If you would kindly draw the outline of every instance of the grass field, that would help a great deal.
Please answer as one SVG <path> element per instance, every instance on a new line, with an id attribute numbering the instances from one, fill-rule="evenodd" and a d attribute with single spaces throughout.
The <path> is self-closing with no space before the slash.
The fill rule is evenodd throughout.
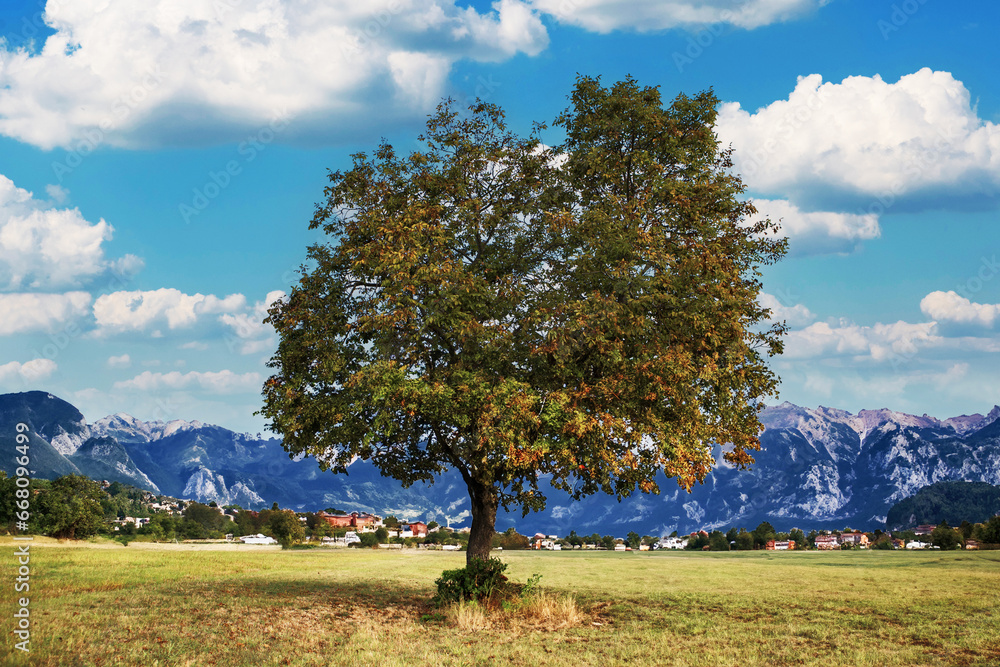
<path id="1" fill-rule="evenodd" d="M 476 632 L 462 629 L 428 603 L 441 570 L 463 566 L 465 554 L 415 551 L 234 549 L 202 550 L 170 545 L 91 545 L 68 549 L 37 538 L 31 549 L 31 652 L 14 655 L 12 628 L 14 558 L 7 556 L 2 566 L 2 664 L 59 665 L 651 665 L 1000 665 L 1000 552 L 909 552 L 571 553 L 505 552 L 509 575 L 520 582 L 539 572 L 542 586 L 553 593 L 572 593 L 588 616 L 579 626 L 550 631 L 543 626 L 519 625 Z M 2 553 L 13 553 L 11 538 L 0 538 Z"/>

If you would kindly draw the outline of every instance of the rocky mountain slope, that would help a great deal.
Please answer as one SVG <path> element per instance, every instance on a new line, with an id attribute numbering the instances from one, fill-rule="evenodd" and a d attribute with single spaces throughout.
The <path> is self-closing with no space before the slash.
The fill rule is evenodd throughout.
<path id="1" fill-rule="evenodd" d="M 882 528 L 889 507 L 925 486 L 945 479 L 1000 483 L 1000 406 L 987 413 L 942 419 L 883 410 L 863 410 L 857 414 L 831 408 L 807 409 L 786 402 L 763 411 L 762 449 L 751 471 L 737 471 L 723 464 L 689 494 L 679 490 L 673 481 L 660 478 L 660 495 L 636 494 L 621 501 L 599 494 L 577 502 L 550 488 L 547 510 L 522 518 L 519 511 L 498 516 L 498 530 L 514 524 L 522 532 L 601 534 L 656 534 L 735 525 L 750 529 L 766 519 L 778 528 Z M 406 490 L 365 462 L 353 463 L 347 475 L 337 476 L 321 471 L 313 459 L 291 460 L 275 438 L 260 438 L 197 422 L 144 422 L 120 413 L 89 424 L 75 407 L 45 392 L 0 395 L 0 447 L 13 452 L 14 425 L 19 421 L 29 423 L 33 474 L 46 479 L 76 471 L 98 479 L 115 480 L 169 495 L 248 507 L 279 505 L 307 510 L 335 507 L 468 525 L 468 493 L 457 474 L 445 474 L 433 485 L 416 484 Z M 14 461 L 3 456 L 0 466 L 11 473 Z"/>

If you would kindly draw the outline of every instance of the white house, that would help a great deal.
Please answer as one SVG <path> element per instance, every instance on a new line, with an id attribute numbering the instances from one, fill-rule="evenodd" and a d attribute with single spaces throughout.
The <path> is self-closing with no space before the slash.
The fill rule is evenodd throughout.
<path id="1" fill-rule="evenodd" d="M 905 546 L 906 549 L 925 549 L 930 547 L 932 544 L 918 541 L 909 541 Z"/>
<path id="2" fill-rule="evenodd" d="M 276 540 L 272 537 L 266 536 L 262 534 L 255 534 L 257 535 L 244 536 L 240 538 L 240 541 L 245 544 L 268 545 L 278 544 Z"/>
<path id="3" fill-rule="evenodd" d="M 664 537 L 659 540 L 658 547 L 660 549 L 683 549 L 686 547 L 688 540 L 687 536 L 683 538 L 679 537 Z"/>

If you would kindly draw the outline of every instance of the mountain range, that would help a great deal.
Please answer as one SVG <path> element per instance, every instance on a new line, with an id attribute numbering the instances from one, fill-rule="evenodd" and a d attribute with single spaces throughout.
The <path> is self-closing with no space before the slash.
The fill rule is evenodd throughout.
<path id="1" fill-rule="evenodd" d="M 517 510 L 497 515 L 498 531 L 514 525 L 521 533 L 567 534 L 571 531 L 622 536 L 629 531 L 653 535 L 734 526 L 751 529 L 764 520 L 777 527 L 882 529 L 889 507 L 935 481 L 954 480 L 1000 483 L 1000 406 L 987 413 L 941 419 L 886 410 L 863 410 L 856 414 L 832 408 L 803 408 L 787 402 L 762 410 L 761 449 L 751 470 L 737 471 L 720 460 L 718 467 L 688 495 L 671 480 L 659 478 L 660 495 L 637 494 L 620 500 L 599 493 L 577 502 L 549 487 L 547 509 L 524 517 Z M 352 463 L 346 476 L 322 471 L 314 459 L 290 459 L 278 439 L 255 436 L 196 421 L 145 422 L 120 413 L 89 423 L 75 406 L 48 393 L 36 391 L 0 396 L 0 449 L 13 452 L 16 423 L 28 423 L 32 475 L 44 479 L 71 473 L 128 484 L 173 497 L 259 508 L 273 504 L 306 512 L 330 507 L 468 526 L 470 514 L 467 490 L 456 472 L 445 473 L 432 484 L 415 484 L 407 489 L 363 460 Z M 4 456 L 0 465 L 10 475 L 14 468 L 13 456 Z"/>

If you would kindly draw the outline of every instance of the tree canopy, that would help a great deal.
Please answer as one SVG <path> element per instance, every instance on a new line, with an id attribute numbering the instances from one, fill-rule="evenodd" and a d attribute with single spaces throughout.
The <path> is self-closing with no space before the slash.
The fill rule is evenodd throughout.
<path id="1" fill-rule="evenodd" d="M 552 149 L 540 143 L 541 124 L 526 138 L 509 131 L 499 107 L 479 102 L 463 114 L 446 100 L 429 119 L 420 150 L 402 157 L 384 141 L 373 154 L 356 154 L 351 170 L 332 172 L 311 224 L 330 238 L 309 248 L 299 283 L 268 314 L 281 339 L 264 388 L 264 413 L 291 455 L 314 455 L 323 467 L 342 473 L 358 457 L 408 486 L 454 467 L 469 487 L 473 519 L 468 558 L 487 557 L 498 507 L 538 510 L 546 504 L 541 479 L 577 498 L 599 491 L 623 497 L 635 491 L 658 492 L 656 474 L 662 472 L 688 490 L 715 465 L 714 447 L 722 445 L 728 462 L 743 468 L 751 463 L 761 427 L 757 415 L 764 397 L 775 393 L 777 380 L 764 361 L 781 350 L 782 325 L 766 326 L 769 313 L 758 304 L 760 266 L 777 260 L 786 249 L 769 220 L 758 220 L 713 131 L 718 101 L 710 91 L 662 105 L 658 88 L 641 87 L 631 78 L 605 89 L 596 78 L 579 77 L 568 109 L 555 120 L 567 139 Z"/>
<path id="2" fill-rule="evenodd" d="M 43 530 L 48 534 L 58 538 L 83 539 L 97 533 L 103 523 L 103 512 L 100 501 L 107 496 L 98 483 L 84 476 L 72 474 L 60 477 L 53 481 L 48 489 L 38 495 L 37 512 L 44 518 Z"/>

